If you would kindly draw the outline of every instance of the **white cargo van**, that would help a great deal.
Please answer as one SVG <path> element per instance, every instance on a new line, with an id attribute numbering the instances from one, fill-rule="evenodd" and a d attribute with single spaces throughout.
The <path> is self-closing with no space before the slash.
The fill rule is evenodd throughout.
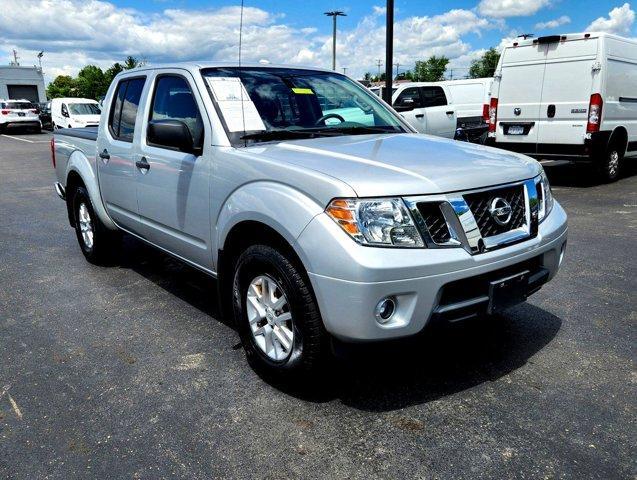
<path id="1" fill-rule="evenodd" d="M 498 147 L 526 154 L 539 159 L 558 159 L 593 163 L 605 181 L 617 180 L 624 158 L 637 156 L 637 42 L 614 35 L 601 33 L 579 33 L 516 40 L 504 48 L 495 75 L 490 106 L 490 142 Z"/>
<path id="2" fill-rule="evenodd" d="M 101 110 L 98 102 L 92 99 L 80 98 L 56 98 L 51 101 L 51 113 L 53 129 L 65 128 L 97 127 L 99 124 Z"/>

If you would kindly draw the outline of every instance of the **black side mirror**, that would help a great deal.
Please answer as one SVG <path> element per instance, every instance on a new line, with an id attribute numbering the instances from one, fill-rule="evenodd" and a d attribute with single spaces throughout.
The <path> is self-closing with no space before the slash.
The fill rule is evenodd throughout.
<path id="1" fill-rule="evenodd" d="M 64 108 L 61 110 L 62 116 L 67 117 L 69 117 L 69 115 L 68 111 Z"/>
<path id="2" fill-rule="evenodd" d="M 190 130 L 186 124 L 179 120 L 171 120 L 154 120 L 149 122 L 147 132 L 147 140 L 149 144 L 168 148 L 187 153 L 198 155 L 202 154 L 202 147 L 194 145 L 194 141 Z"/>

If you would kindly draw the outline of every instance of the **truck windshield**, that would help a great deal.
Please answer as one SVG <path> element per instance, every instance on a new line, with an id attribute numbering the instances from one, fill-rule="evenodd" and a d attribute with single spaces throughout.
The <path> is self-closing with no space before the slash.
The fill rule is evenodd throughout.
<path id="1" fill-rule="evenodd" d="M 202 75 L 232 143 L 238 146 L 253 142 L 308 138 L 327 136 L 380 133 L 400 133 L 408 131 L 394 113 L 387 109 L 369 90 L 345 76 L 337 73 L 312 70 L 258 67 L 225 67 L 202 70 Z"/>
<path id="2" fill-rule="evenodd" d="M 69 106 L 70 113 L 74 115 L 99 115 L 101 112 L 97 104 L 89 103 L 70 103 Z"/>

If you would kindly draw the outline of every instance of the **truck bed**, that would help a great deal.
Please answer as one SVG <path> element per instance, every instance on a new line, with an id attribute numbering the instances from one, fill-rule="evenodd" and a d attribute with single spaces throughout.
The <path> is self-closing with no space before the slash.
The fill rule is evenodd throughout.
<path id="1" fill-rule="evenodd" d="M 97 141 L 98 127 L 85 127 L 83 128 L 67 128 L 56 130 L 55 133 L 57 135 L 61 135 L 95 141 Z"/>

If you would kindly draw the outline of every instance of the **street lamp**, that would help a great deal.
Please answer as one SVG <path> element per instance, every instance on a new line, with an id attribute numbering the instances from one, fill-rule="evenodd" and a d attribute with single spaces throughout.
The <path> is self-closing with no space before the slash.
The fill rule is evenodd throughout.
<path id="1" fill-rule="evenodd" d="M 333 40 L 332 65 L 332 69 L 336 71 L 336 42 L 337 20 L 337 16 L 346 16 L 345 12 L 339 11 L 330 11 L 325 13 L 325 15 L 333 18 Z"/>
<path id="2" fill-rule="evenodd" d="M 384 94 L 384 99 L 388 104 L 392 105 L 392 75 L 393 53 L 393 41 L 394 19 L 394 0 L 387 0 L 386 5 L 386 60 L 385 64 L 386 72 L 386 78 Z"/>

